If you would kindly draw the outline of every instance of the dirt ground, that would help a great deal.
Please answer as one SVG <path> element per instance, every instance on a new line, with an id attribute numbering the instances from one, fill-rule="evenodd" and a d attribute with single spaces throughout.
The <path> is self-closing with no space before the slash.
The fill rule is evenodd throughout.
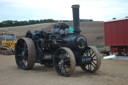
<path id="1" fill-rule="evenodd" d="M 35 64 L 35 67 L 31 70 L 20 70 L 16 65 L 14 55 L 4 55 L 0 54 L 0 85 L 128 85 L 128 61 L 118 60 L 104 60 L 102 59 L 100 70 L 93 74 L 82 71 L 80 67 L 76 67 L 76 69 L 74 73 L 71 77 L 64 77 L 60 76 L 55 72 L 54 68 L 48 68 L 39 64 Z M 96 22 L 81 22 L 80 25 L 81 33 L 86 36 L 87 39 L 89 43 L 99 44 L 103 44 L 104 43 L 104 39 L 95 39 L 98 37 L 103 36 L 104 38 L 104 31 L 103 22 L 99 22 L 95 21 Z M 52 28 L 55 23 L 44 23 L 42 24 L 30 25 L 26 26 L 8 27 L 4 28 L 0 28 L 0 32 L 7 32 L 16 34 L 17 38 L 18 37 L 24 36 L 27 31 L 30 30 L 34 31 L 35 30 L 47 29 Z M 73 27 L 72 22 L 68 22 L 67 24 L 72 27 Z"/>
<path id="2" fill-rule="evenodd" d="M 0 54 L 0 85 L 128 85 L 128 61 L 118 60 L 102 60 L 102 63 L 100 68 L 97 72 L 93 74 L 82 71 L 81 68 L 77 67 L 74 73 L 71 77 L 64 77 L 60 76 L 55 72 L 54 68 L 48 68 L 44 66 L 39 65 L 41 64 L 36 64 L 32 70 L 21 70 L 17 68 L 15 61 L 14 55 L 8 55 L 10 56 Z"/>

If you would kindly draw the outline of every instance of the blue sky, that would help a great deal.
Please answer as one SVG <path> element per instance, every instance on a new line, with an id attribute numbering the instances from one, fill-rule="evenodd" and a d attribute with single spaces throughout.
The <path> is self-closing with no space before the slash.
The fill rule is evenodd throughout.
<path id="1" fill-rule="evenodd" d="M 127 15 L 128 17 L 128 0 L 0 0 L 0 22 L 6 20 L 30 20 L 35 19 L 33 20 L 43 19 L 47 19 L 64 20 L 72 20 L 72 12 L 71 5 L 75 4 L 79 4 L 80 6 L 80 18 L 83 19 L 92 19 L 96 21 L 105 21 L 110 20 L 114 17 L 118 18 L 116 19 L 121 19 L 126 17 Z"/>

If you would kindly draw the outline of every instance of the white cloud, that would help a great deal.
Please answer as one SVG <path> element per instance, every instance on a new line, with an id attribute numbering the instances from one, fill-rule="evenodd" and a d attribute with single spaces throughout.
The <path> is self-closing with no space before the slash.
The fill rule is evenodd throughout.
<path id="1" fill-rule="evenodd" d="M 0 17 L 1 15 L 0 21 L 11 19 L 16 20 L 21 20 L 38 19 L 44 19 L 48 18 L 59 19 L 72 19 L 72 12 L 71 5 L 74 4 L 80 4 L 80 18 L 99 20 L 109 20 L 113 18 L 113 17 L 120 18 L 125 18 L 123 17 L 128 16 L 128 1 L 126 0 L 0 0 Z"/>

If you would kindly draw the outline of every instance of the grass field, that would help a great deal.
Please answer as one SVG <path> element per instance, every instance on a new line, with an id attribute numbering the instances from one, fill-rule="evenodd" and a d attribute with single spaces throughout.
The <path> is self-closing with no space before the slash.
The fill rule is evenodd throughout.
<path id="1" fill-rule="evenodd" d="M 91 45 L 96 46 L 99 50 L 103 50 L 105 49 L 109 50 L 109 48 L 104 46 L 104 31 L 104 27 L 103 22 L 99 21 L 94 21 L 92 22 L 81 22 L 80 25 L 81 34 L 85 36 L 87 39 L 89 45 Z M 27 31 L 30 30 L 34 31 L 35 30 L 41 30 L 43 29 L 45 31 L 51 30 L 56 23 L 44 23 L 40 24 L 30 25 L 22 26 L 10 27 L 6 27 L 0 28 L 0 32 L 4 32 L 11 33 L 15 34 L 17 37 L 17 38 L 24 37 Z M 65 23 L 67 24 L 73 28 L 73 24 L 74 23 L 70 22 Z M 101 37 L 99 36 L 103 37 L 102 39 L 97 39 L 97 37 Z"/>
<path id="2" fill-rule="evenodd" d="M 93 22 L 81 22 L 80 25 L 81 34 L 85 35 L 88 41 L 88 43 L 94 43 L 92 44 L 98 43 L 102 43 L 102 44 L 104 43 L 104 39 L 95 39 L 100 36 L 104 37 L 104 29 L 103 22 L 95 21 Z M 44 29 L 45 31 L 48 30 L 52 29 L 54 25 L 55 24 L 57 23 L 44 23 L 42 24 L 29 25 L 23 26 L 9 27 L 0 28 L 0 32 L 5 32 L 17 34 L 15 35 L 18 37 L 24 36 L 27 31 L 30 30 L 34 31 L 35 30 L 40 30 Z M 72 22 L 67 22 L 67 24 L 73 28 L 73 26 Z"/>

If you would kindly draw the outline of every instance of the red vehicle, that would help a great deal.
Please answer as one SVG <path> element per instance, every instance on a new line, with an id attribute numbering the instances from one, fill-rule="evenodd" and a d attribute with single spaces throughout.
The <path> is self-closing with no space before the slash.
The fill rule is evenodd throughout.
<path id="1" fill-rule="evenodd" d="M 116 55 L 123 56 L 128 56 L 128 19 L 126 18 L 127 19 L 116 20 L 105 22 L 104 21 L 104 26 L 105 40 L 105 46 L 110 46 L 110 52 L 113 53 L 111 54 L 116 53 Z"/>

